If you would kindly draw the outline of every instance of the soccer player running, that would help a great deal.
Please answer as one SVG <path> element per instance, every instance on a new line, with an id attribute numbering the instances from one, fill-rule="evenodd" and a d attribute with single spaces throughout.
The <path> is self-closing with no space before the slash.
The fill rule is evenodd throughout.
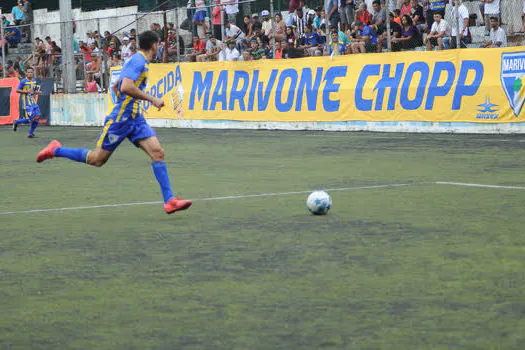
<path id="1" fill-rule="evenodd" d="M 104 127 L 98 139 L 95 150 L 62 147 L 58 141 L 54 140 L 37 155 L 37 163 L 56 157 L 61 157 L 99 167 L 105 164 L 113 152 L 126 137 L 138 147 L 142 149 L 151 157 L 153 172 L 160 186 L 164 201 L 164 210 L 168 214 L 187 209 L 191 206 L 192 202 L 173 195 L 164 157 L 164 152 L 154 131 L 147 123 L 141 111 L 141 100 L 149 101 L 152 105 L 160 110 L 165 105 L 162 100 L 147 94 L 143 91 L 147 85 L 148 64 L 157 54 L 159 38 L 154 31 L 145 31 L 139 37 L 139 50 L 128 61 L 123 68 L 119 80 L 114 87 L 118 96 L 118 100 L 112 111 L 106 118 Z"/>
<path id="2" fill-rule="evenodd" d="M 13 131 L 17 131 L 18 125 L 21 124 L 30 124 L 29 132 L 27 136 L 29 138 L 34 138 L 35 136 L 34 131 L 38 125 L 41 114 L 39 107 L 36 101 L 35 97 L 40 94 L 40 87 L 34 79 L 34 69 L 30 67 L 26 71 L 26 78 L 22 79 L 17 89 L 17 92 L 22 95 L 23 110 L 25 111 L 25 118 L 18 119 L 13 122 Z"/>

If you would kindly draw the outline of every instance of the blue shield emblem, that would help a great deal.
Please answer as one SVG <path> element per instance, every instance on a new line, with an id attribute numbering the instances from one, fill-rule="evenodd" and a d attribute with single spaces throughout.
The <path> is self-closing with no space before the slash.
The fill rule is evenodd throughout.
<path id="1" fill-rule="evenodd" d="M 516 117 L 518 117 L 521 111 L 525 101 L 525 52 L 517 52 L 513 53 L 503 53 L 501 61 L 501 84 L 511 107 Z"/>

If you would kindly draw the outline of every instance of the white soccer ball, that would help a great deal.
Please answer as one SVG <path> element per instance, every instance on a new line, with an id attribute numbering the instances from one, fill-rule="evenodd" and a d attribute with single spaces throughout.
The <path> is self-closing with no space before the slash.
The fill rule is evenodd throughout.
<path id="1" fill-rule="evenodd" d="M 332 203 L 331 197 L 327 192 L 320 190 L 311 193 L 308 197 L 306 203 L 308 210 L 312 213 L 316 215 L 326 215 L 331 207 Z"/>

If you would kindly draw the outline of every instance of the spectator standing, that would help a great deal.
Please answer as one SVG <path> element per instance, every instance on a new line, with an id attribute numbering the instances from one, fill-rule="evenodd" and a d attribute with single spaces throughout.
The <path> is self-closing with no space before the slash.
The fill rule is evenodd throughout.
<path id="1" fill-rule="evenodd" d="M 450 46 L 450 42 L 451 28 L 447 21 L 443 17 L 440 12 L 436 12 L 433 17 L 433 23 L 430 32 L 425 39 L 425 43 L 427 47 L 427 51 L 431 51 L 435 46 L 440 50 L 448 49 Z"/>
<path id="2" fill-rule="evenodd" d="M 24 11 L 22 2 L 17 2 L 17 5 L 13 7 L 11 12 L 14 18 L 14 25 L 18 26 L 21 25 L 24 19 Z"/>
<path id="3" fill-rule="evenodd" d="M 31 25 L 33 21 L 33 14 L 32 5 L 30 0 L 24 0 L 23 10 L 24 12 L 24 17 L 23 24 L 25 25 L 22 30 L 22 37 L 25 37 L 24 43 L 30 43 L 31 41 Z"/>
<path id="4" fill-rule="evenodd" d="M 488 34 L 490 29 L 491 31 L 490 18 L 490 17 L 494 17 L 498 18 L 498 23 L 501 19 L 500 14 L 500 0 L 480 0 L 484 5 L 484 20 L 486 31 Z"/>
<path id="5" fill-rule="evenodd" d="M 296 9 L 296 13 L 292 15 L 292 24 L 295 28 L 295 33 L 297 41 L 298 39 L 299 44 L 302 44 L 304 38 L 306 23 L 307 25 L 307 20 L 304 16 L 303 14 L 303 10 L 301 8 L 297 8 L 299 9 Z"/>
<path id="6" fill-rule="evenodd" d="M 212 17 L 213 33 L 214 37 L 218 40 L 222 40 L 221 25 L 221 7 L 219 3 L 219 0 L 214 0 L 215 7 L 213 8 Z"/>
<path id="7" fill-rule="evenodd" d="M 329 26 L 329 30 L 331 28 L 338 30 L 338 24 L 340 20 L 340 15 L 338 9 L 340 0 L 326 0 L 325 3 L 326 20 L 327 20 Z"/>
<path id="8" fill-rule="evenodd" d="M 354 0 L 340 0 L 340 5 L 339 10 L 341 26 L 341 30 L 344 31 L 348 30 L 354 22 Z"/>
<path id="9" fill-rule="evenodd" d="M 469 12 L 467 8 L 461 1 L 462 0 L 451 0 L 452 23 L 454 24 L 451 29 L 452 36 L 451 43 L 451 48 L 457 48 L 457 33 L 456 24 L 458 20 L 458 12 L 459 14 L 459 36 L 460 48 L 466 48 L 468 43 L 469 45 L 472 41 L 471 34 L 469 28 Z M 456 8 L 456 1 L 458 2 L 457 11 Z"/>
<path id="10" fill-rule="evenodd" d="M 225 4 L 225 13 L 227 16 L 228 23 L 229 22 L 235 23 L 236 21 L 236 17 L 239 12 L 238 0 L 223 0 L 222 4 Z"/>
<path id="11" fill-rule="evenodd" d="M 207 24 L 205 20 L 207 16 L 207 10 L 205 0 L 195 0 L 195 3 L 196 11 L 193 17 L 192 23 L 197 26 L 201 26 L 202 28 L 202 32 L 205 33 L 208 31 Z"/>
<path id="12" fill-rule="evenodd" d="M 507 37 L 505 31 L 499 25 L 499 17 L 490 17 L 489 22 L 491 27 L 490 36 L 489 34 L 490 41 L 481 47 L 488 48 L 492 48 L 507 47 Z"/>

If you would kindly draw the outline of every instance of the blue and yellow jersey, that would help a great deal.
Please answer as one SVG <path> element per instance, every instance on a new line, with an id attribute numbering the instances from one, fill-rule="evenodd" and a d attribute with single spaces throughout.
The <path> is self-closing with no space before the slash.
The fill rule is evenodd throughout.
<path id="1" fill-rule="evenodd" d="M 29 91 L 33 88 L 33 91 L 38 91 L 40 88 L 36 81 L 34 80 L 29 80 L 25 78 L 21 80 L 17 90 Z M 36 104 L 35 94 L 22 94 L 22 100 L 24 111 L 27 106 L 31 106 Z"/>
<path id="2" fill-rule="evenodd" d="M 148 61 L 141 51 L 137 51 L 125 64 L 122 70 L 118 84 L 117 101 L 109 117 L 113 118 L 117 122 L 128 119 L 130 117 L 134 119 L 141 115 L 141 109 L 140 100 L 126 95 L 120 92 L 123 79 L 128 78 L 134 81 L 136 86 L 142 91 L 144 91 L 147 85 L 147 79 L 149 68 Z"/>

